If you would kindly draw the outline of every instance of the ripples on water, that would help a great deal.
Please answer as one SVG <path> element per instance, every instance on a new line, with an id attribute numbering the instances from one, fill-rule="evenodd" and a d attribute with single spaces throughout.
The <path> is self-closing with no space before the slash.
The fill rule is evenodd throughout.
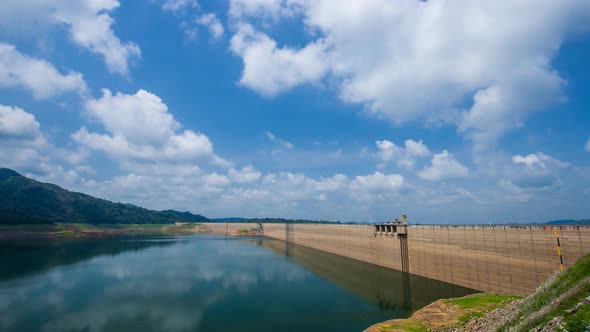
<path id="1" fill-rule="evenodd" d="M 461 287 L 413 276 L 405 281 L 399 272 L 279 241 L 259 238 L 228 238 L 217 236 L 187 236 L 172 238 L 57 241 L 51 242 L 28 241 L 0 243 L 0 331 L 107 331 L 111 332 L 124 331 L 359 331 L 381 320 L 409 316 L 411 312 L 439 298 L 465 295 L 473 291 Z"/>

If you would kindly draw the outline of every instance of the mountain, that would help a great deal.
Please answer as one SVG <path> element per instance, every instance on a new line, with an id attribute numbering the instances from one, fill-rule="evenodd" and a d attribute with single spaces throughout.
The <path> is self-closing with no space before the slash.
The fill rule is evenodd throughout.
<path id="1" fill-rule="evenodd" d="M 243 220 L 243 222 L 252 223 L 265 223 L 298 224 L 339 224 L 342 222 L 338 221 L 335 222 L 333 221 L 317 220 L 299 219 L 272 218 L 253 218 L 249 219 Z"/>
<path id="2" fill-rule="evenodd" d="M 590 225 L 590 219 L 579 219 L 577 220 L 555 220 L 546 222 L 545 224 L 554 225 Z"/>
<path id="3" fill-rule="evenodd" d="M 209 220 L 205 217 L 187 212 L 180 212 L 172 210 L 156 211 L 147 209 L 130 204 L 115 203 L 107 200 L 97 198 L 81 193 L 69 191 L 53 184 L 39 182 L 21 175 L 17 172 L 6 168 L 0 168 L 0 224 L 47 223 L 84 223 L 93 224 L 104 223 L 153 224 L 181 222 L 204 222 Z"/>
<path id="4" fill-rule="evenodd" d="M 246 222 L 250 219 L 247 218 L 235 217 L 228 217 L 224 218 L 215 218 L 210 220 L 213 222 L 224 222 L 233 223 Z"/>

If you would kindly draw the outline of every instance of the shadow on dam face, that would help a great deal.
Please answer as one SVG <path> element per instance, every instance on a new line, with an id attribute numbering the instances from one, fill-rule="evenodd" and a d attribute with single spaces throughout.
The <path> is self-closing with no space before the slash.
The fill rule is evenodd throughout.
<path id="1" fill-rule="evenodd" d="M 376 304 L 382 309 L 406 311 L 411 312 L 423 307 L 440 298 L 458 297 L 479 292 L 475 290 L 395 270 L 310 248 L 281 240 L 266 238 L 255 240 L 257 244 L 273 252 L 284 256 L 299 265 L 339 286 L 347 289 L 370 302 Z"/>

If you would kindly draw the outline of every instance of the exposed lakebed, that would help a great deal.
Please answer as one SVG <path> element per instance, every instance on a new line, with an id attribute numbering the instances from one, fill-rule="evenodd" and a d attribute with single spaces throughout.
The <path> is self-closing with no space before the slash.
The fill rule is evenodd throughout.
<path id="1" fill-rule="evenodd" d="M 359 331 L 379 321 L 407 317 L 414 311 L 437 299 L 466 295 L 474 291 L 457 286 L 415 276 L 405 276 L 400 272 L 276 240 L 261 238 L 237 238 L 208 235 L 195 235 L 163 238 L 112 239 L 55 241 L 25 240 L 0 242 L 0 330 L 5 331 L 328 331 Z"/>

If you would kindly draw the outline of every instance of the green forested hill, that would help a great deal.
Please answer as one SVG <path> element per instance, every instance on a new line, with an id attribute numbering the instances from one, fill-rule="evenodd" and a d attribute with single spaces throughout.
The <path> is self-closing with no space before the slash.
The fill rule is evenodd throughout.
<path id="1" fill-rule="evenodd" d="M 10 169 L 0 168 L 0 224 L 49 223 L 86 223 L 90 224 L 103 223 L 126 223 L 133 224 L 187 222 L 203 222 L 209 220 L 205 217 L 187 212 L 180 212 L 172 210 L 155 211 L 128 204 L 115 203 L 110 201 L 93 197 L 82 193 L 72 192 L 55 185 L 36 181 L 28 178 Z"/>

